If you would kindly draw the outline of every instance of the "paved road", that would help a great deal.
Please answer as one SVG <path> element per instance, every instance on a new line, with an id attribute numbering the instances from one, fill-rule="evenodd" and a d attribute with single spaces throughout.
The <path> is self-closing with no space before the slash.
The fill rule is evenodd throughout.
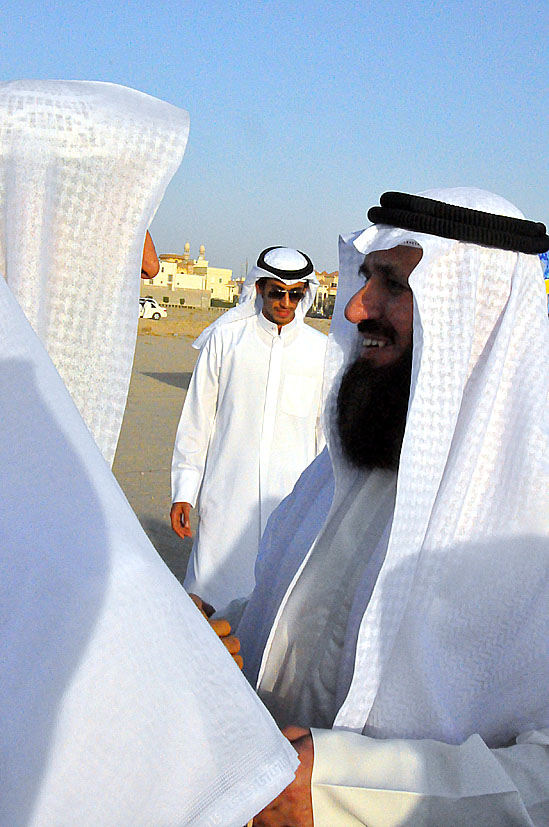
<path id="1" fill-rule="evenodd" d="M 170 479 L 170 467 L 175 433 L 187 387 L 198 354 L 186 338 L 154 335 L 139 335 L 127 405 L 113 468 L 114 473 L 153 544 L 177 578 L 183 580 L 192 543 L 189 539 L 181 540 L 172 532 L 169 521 L 169 512 L 171 504 Z"/>

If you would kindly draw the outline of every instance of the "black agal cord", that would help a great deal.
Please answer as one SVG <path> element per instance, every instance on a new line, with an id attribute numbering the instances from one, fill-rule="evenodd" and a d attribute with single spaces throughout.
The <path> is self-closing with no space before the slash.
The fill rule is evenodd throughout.
<path id="1" fill-rule="evenodd" d="M 273 250 L 281 248 L 274 246 L 266 249 L 261 252 L 257 261 L 257 266 L 264 270 L 271 273 L 276 277 L 288 280 L 300 280 L 311 274 L 315 270 L 311 259 L 305 253 L 298 251 L 306 260 L 307 264 L 302 268 L 298 270 L 286 270 L 274 267 L 265 261 L 265 256 Z"/>
<path id="2" fill-rule="evenodd" d="M 481 245 L 530 254 L 538 254 L 549 250 L 549 240 L 544 223 L 513 218 L 453 205 L 420 196 L 396 192 L 385 192 L 380 199 L 380 206 L 372 207 L 368 212 L 368 219 L 376 224 L 385 224 L 400 228 Z"/>

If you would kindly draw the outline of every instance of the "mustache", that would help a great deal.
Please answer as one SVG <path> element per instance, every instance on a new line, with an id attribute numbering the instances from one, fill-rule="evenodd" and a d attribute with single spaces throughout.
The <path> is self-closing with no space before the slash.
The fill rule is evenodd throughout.
<path id="1" fill-rule="evenodd" d="M 357 325 L 358 331 L 362 334 L 381 335 L 393 341 L 395 332 L 393 326 L 374 319 L 362 319 Z"/>

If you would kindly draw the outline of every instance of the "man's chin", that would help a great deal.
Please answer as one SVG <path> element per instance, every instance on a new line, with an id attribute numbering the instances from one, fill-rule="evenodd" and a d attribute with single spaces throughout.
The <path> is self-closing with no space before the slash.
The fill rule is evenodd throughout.
<path id="1" fill-rule="evenodd" d="M 280 312 L 276 314 L 275 320 L 277 324 L 286 324 L 292 321 L 296 312 L 289 312 L 285 314 Z"/>
<path id="2" fill-rule="evenodd" d="M 394 345 L 389 344 L 382 347 L 363 347 L 358 357 L 360 361 L 368 364 L 373 368 L 381 368 L 393 365 L 402 357 L 402 350 Z"/>
<path id="3" fill-rule="evenodd" d="M 360 356 L 347 370 L 342 380 L 337 401 L 337 426 L 343 452 L 349 462 L 358 467 L 368 469 L 380 468 L 396 470 L 398 463 L 405 426 L 410 386 L 412 351 L 410 347 L 396 359 L 380 365 L 377 358 Z"/>

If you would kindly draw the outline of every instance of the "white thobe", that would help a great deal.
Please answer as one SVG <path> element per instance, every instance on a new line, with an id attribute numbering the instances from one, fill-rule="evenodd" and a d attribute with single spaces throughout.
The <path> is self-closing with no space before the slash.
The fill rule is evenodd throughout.
<path id="1" fill-rule="evenodd" d="M 376 738 L 331 726 L 348 689 L 354 668 L 354 646 L 358 632 L 354 607 L 357 597 L 368 599 L 385 556 L 392 518 L 395 478 L 386 471 L 364 480 L 358 478 L 321 533 L 304 565 L 300 566 L 278 610 L 263 657 L 258 692 L 281 727 L 290 723 L 311 728 L 314 745 L 312 796 L 315 827 L 328 827 L 365 824 L 369 827 L 396 827 L 401 824 L 416 827 L 456 827 L 549 824 L 549 729 L 539 729 L 519 734 L 514 745 L 491 750 L 479 735 L 473 735 L 460 745 L 448 744 L 432 739 Z M 299 487 L 281 508 L 283 522 L 292 523 L 291 499 L 299 501 Z M 316 478 L 321 499 L 330 500 L 329 484 L 319 473 Z M 237 625 L 237 615 L 244 607 L 234 604 L 231 622 Z M 374 500 L 379 504 L 374 514 L 368 504 Z M 299 485 L 312 482 L 309 471 Z M 307 510 L 304 503 L 296 511 Z"/>
<path id="2" fill-rule="evenodd" d="M 375 739 L 349 731 L 312 729 L 314 752 L 312 795 L 315 827 L 328 827 L 366 824 L 370 827 L 464 827 L 545 827 L 549 822 L 549 729 L 521 734 L 513 746 L 490 750 L 480 736 L 474 734 L 461 745 L 450 745 L 433 740 Z"/>
<path id="3" fill-rule="evenodd" d="M 326 336 L 296 319 L 281 329 L 260 314 L 216 328 L 201 350 L 188 391 L 176 436 L 172 472 L 172 500 L 198 506 L 199 522 L 184 585 L 215 605 L 224 605 L 234 598 L 249 594 L 254 588 L 254 566 L 261 534 L 272 511 L 290 491 L 302 471 L 323 447 L 323 438 L 320 423 L 321 389 Z"/>
<path id="4" fill-rule="evenodd" d="M 293 779 L 295 755 L 238 671 L 229 654 L 152 547 L 82 419 L 60 377 L 4 280 L 0 278 L 0 299 L 5 312 L 0 331 L 1 482 L 0 523 L 0 825 L 6 827 L 149 827 L 153 825 L 219 825 L 239 827 Z M 34 484 L 40 492 L 29 509 L 28 493 Z"/>

